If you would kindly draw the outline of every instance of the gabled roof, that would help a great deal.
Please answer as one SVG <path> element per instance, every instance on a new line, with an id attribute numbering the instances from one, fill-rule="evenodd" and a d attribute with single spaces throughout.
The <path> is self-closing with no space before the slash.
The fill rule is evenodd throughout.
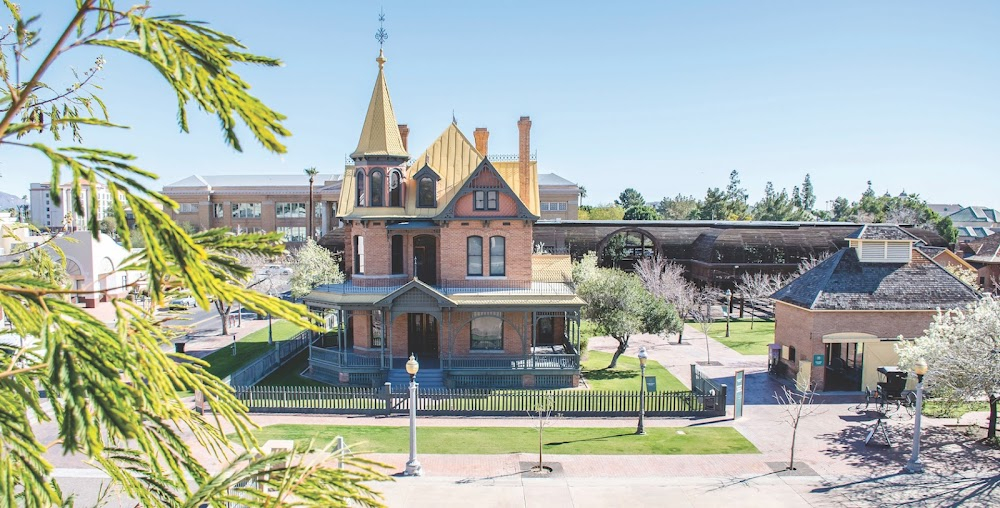
<path id="1" fill-rule="evenodd" d="M 456 218 L 455 207 L 459 198 L 471 192 L 473 182 L 478 175 L 487 171 L 497 175 L 499 177 L 501 186 L 500 191 L 513 199 L 516 204 L 517 212 L 515 216 L 509 218 L 530 219 L 538 220 L 539 215 L 531 213 L 521 199 L 490 161 L 484 158 L 477 168 L 467 177 L 462 185 L 457 191 L 453 193 L 451 201 L 445 205 L 437 218 L 442 219 L 452 219 Z"/>
<path id="2" fill-rule="evenodd" d="M 387 85 L 385 80 L 383 68 L 386 61 L 380 48 L 380 54 L 376 60 L 380 66 L 357 148 L 351 155 L 354 159 L 373 156 L 386 156 L 407 158 L 408 154 L 403 145 L 392 106 Z"/>
<path id="3" fill-rule="evenodd" d="M 812 310 L 838 310 L 842 311 L 859 310 L 877 311 L 888 310 L 928 310 L 958 308 L 978 299 L 978 294 L 920 251 L 916 249 L 911 263 L 860 263 L 855 249 L 845 247 L 771 296 L 776 300 Z"/>
<path id="4" fill-rule="evenodd" d="M 548 173 L 546 174 L 538 174 L 539 186 L 571 186 L 576 187 L 576 184 L 554 173 Z"/>
<path id="5" fill-rule="evenodd" d="M 989 263 L 1000 263 L 1000 234 L 993 234 L 982 239 L 967 243 L 967 247 L 973 251 L 974 255 L 965 257 L 966 262 Z"/>
<path id="6" fill-rule="evenodd" d="M 415 278 L 408 282 L 378 301 L 375 306 L 387 306 L 392 305 L 393 301 L 405 294 L 412 292 L 417 292 L 425 294 L 436 300 L 439 305 L 443 307 L 454 307 L 455 303 L 437 290 L 418 279 Z"/>
<path id="7" fill-rule="evenodd" d="M 979 206 L 968 206 L 949 215 L 949 218 L 955 223 L 1000 223 L 1000 216 L 997 211 L 991 208 Z M 971 224 L 962 224 L 966 226 Z"/>
<path id="8" fill-rule="evenodd" d="M 874 240 L 901 240 L 917 242 L 922 240 L 909 233 L 896 225 L 880 224 L 866 224 L 847 237 L 849 239 Z"/>

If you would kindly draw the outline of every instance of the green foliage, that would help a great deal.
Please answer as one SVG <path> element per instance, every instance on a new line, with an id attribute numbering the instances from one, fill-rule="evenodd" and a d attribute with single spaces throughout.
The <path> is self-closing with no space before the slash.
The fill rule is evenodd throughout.
<path id="1" fill-rule="evenodd" d="M 45 453 L 75 454 L 105 473 L 124 495 L 137 499 L 142 506 L 225 506 L 236 483 L 253 478 L 273 491 L 242 489 L 253 505 L 288 506 L 294 494 L 296 506 L 377 505 L 373 492 L 361 482 L 385 478 L 368 462 L 355 460 L 358 469 L 340 470 L 324 467 L 323 457 L 278 454 L 255 457 L 256 444 L 245 409 L 221 380 L 207 372 L 205 363 L 167 349 L 177 330 L 132 301 L 113 298 L 116 322 L 108 326 L 73 303 L 56 271 L 25 262 L 0 264 L 0 305 L 25 347 L 0 346 L 0 506 L 60 506 L 65 502 Z M 81 216 L 87 198 L 91 209 L 99 209 L 96 193 L 83 193 L 82 182 L 106 185 L 112 198 L 110 212 L 117 224 L 126 224 L 125 211 L 129 207 L 135 216 L 135 229 L 119 229 L 124 246 L 142 248 L 118 268 L 141 272 L 154 309 L 175 296 L 190 295 L 204 309 L 211 299 L 241 302 L 245 307 L 315 329 L 318 320 L 303 307 L 266 296 L 233 283 L 248 272 L 236 262 L 236 254 L 275 256 L 284 251 L 278 234 L 233 236 L 220 229 L 193 234 L 179 227 L 163 209 L 177 206 L 168 197 L 142 184 L 157 176 L 135 165 L 131 154 L 75 145 L 53 146 L 28 138 L 49 136 L 60 143 L 62 131 L 69 130 L 75 143 L 82 140 L 82 127 L 112 127 L 101 100 L 89 92 L 89 82 L 104 60 L 70 86 L 48 86 L 42 79 L 55 61 L 78 47 L 91 46 L 124 51 L 153 66 L 177 95 L 180 127 L 187 131 L 186 106 L 191 102 L 219 119 L 226 142 L 235 149 L 241 148 L 236 132 L 241 124 L 269 151 L 284 152 L 278 138 L 287 135 L 280 115 L 249 94 L 249 86 L 232 68 L 234 64 L 277 65 L 279 61 L 246 53 L 236 39 L 179 16 L 146 17 L 147 4 L 120 11 L 112 0 L 78 0 L 64 19 L 70 20 L 45 49 L 33 28 L 39 16 L 24 16 L 16 5 L 4 1 L 12 21 L 0 49 L 0 113 L 0 149 L 31 149 L 49 160 L 54 202 Z M 248 451 L 212 475 L 188 443 L 193 440 L 209 454 L 222 461 L 231 444 L 221 431 L 222 426 L 232 429 L 240 446 Z M 214 411 L 211 422 L 193 411 L 177 392 L 186 389 L 199 390 Z M 37 435 L 35 425 L 53 420 L 57 436 Z M 57 190 L 62 181 L 70 182 L 70 201 L 63 204 Z M 89 214 L 88 229 L 98 236 L 100 228 L 96 214 Z M 49 395 L 44 402 L 37 396 L 39 387 Z"/>
<path id="2" fill-rule="evenodd" d="M 597 268 L 596 257 L 590 252 L 574 266 L 573 275 L 577 293 L 587 302 L 584 312 L 584 317 L 594 323 L 602 334 L 609 335 L 620 343 L 610 367 L 614 367 L 617 358 L 626 351 L 630 336 L 639 333 L 649 333 L 660 334 L 678 332 L 682 323 L 673 308 L 660 299 L 654 297 L 646 290 L 641 281 L 636 275 L 615 269 Z"/>
<path id="3" fill-rule="evenodd" d="M 684 220 L 692 218 L 692 215 L 696 213 L 700 204 L 697 199 L 692 196 L 686 196 L 679 194 L 673 198 L 669 198 L 665 197 L 657 204 L 656 209 L 664 220 Z"/>
<path id="4" fill-rule="evenodd" d="M 112 236 L 116 236 L 118 231 L 118 226 L 117 222 L 113 216 L 109 215 L 100 220 L 100 232 L 107 235 Z"/>
<path id="5" fill-rule="evenodd" d="M 942 217 L 932 210 L 919 195 L 903 193 L 894 196 L 887 193 L 880 196 L 875 193 L 872 187 L 872 182 L 868 180 L 868 184 L 859 201 L 850 203 L 845 198 L 837 197 L 834 206 L 834 220 L 842 220 L 866 223 L 881 223 L 908 224 L 934 231 L 950 243 L 955 243 L 959 233 L 948 217 Z"/>
<path id="6" fill-rule="evenodd" d="M 608 205 L 603 205 L 587 206 L 583 208 L 582 207 L 579 215 L 581 220 L 622 220 L 624 216 L 625 210 L 619 206 L 615 205 Z"/>
<path id="7" fill-rule="evenodd" d="M 599 351 L 591 351 L 587 360 L 582 363 L 582 376 L 591 390 L 598 391 L 638 391 L 640 387 L 640 365 L 637 357 L 630 356 L 621 356 L 614 370 L 606 368 L 613 354 Z M 647 360 L 646 375 L 657 379 L 657 391 L 689 391 L 687 387 L 658 362 L 653 360 Z"/>
<path id="8" fill-rule="evenodd" d="M 635 206 L 643 206 L 646 204 L 643 195 L 633 188 L 628 188 L 623 191 L 615 201 L 615 205 L 616 205 L 626 210 Z"/>
<path id="9" fill-rule="evenodd" d="M 754 206 L 753 213 L 755 220 L 770 221 L 780 221 L 793 220 L 792 218 L 796 216 L 796 208 L 784 189 L 779 193 L 775 191 L 772 182 L 768 181 L 766 185 L 764 198 Z"/>
<path id="10" fill-rule="evenodd" d="M 636 205 L 628 208 L 623 215 L 623 220 L 644 220 L 642 221 L 658 220 L 661 218 L 656 209 L 648 205 Z"/>
<path id="11" fill-rule="evenodd" d="M 293 273 L 291 279 L 291 286 L 292 296 L 298 298 L 308 294 L 319 285 L 341 283 L 344 279 L 344 274 L 340 271 L 338 260 L 332 252 L 325 248 L 318 245 L 311 237 L 294 255 L 294 261 L 292 265 Z"/>
<path id="12" fill-rule="evenodd" d="M 265 354 L 273 347 L 268 344 L 268 328 L 265 327 L 247 335 L 238 341 L 236 349 L 237 354 L 233 356 L 231 346 L 224 347 L 202 358 L 208 365 L 207 369 L 209 373 L 221 379 L 226 377 Z M 304 329 L 285 320 L 274 320 L 271 326 L 271 332 L 274 342 L 281 342 L 291 339 Z"/>

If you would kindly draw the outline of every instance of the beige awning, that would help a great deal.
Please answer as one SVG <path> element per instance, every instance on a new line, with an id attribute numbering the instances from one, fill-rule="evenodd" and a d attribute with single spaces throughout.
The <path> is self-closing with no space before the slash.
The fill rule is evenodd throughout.
<path id="1" fill-rule="evenodd" d="M 879 342 L 881 339 L 875 335 L 858 332 L 841 332 L 837 333 L 827 334 L 822 336 L 822 343 L 854 343 L 875 342 Z"/>

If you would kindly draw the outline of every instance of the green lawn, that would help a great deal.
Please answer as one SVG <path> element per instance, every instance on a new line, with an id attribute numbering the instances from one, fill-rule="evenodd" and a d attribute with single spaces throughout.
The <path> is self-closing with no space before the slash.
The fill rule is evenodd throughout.
<path id="1" fill-rule="evenodd" d="M 985 401 L 975 401 L 956 404 L 950 404 L 941 399 L 932 399 L 923 400 L 922 412 L 925 416 L 940 418 L 958 418 L 968 412 L 989 411 L 989 404 Z"/>
<path id="2" fill-rule="evenodd" d="M 544 429 L 544 453 L 575 455 L 682 455 L 758 453 L 757 448 L 732 427 L 714 427 L 646 428 L 647 436 L 637 436 L 631 428 L 566 428 L 554 426 Z M 426 454 L 497 454 L 538 452 L 538 429 L 513 427 L 417 427 L 419 451 Z M 312 440 L 315 447 L 324 446 L 340 434 L 355 453 L 405 453 L 408 449 L 408 426 L 335 426 L 283 424 L 265 427 L 254 432 L 260 443 L 274 439 L 294 439 L 297 447 L 307 447 Z"/>
<path id="3" fill-rule="evenodd" d="M 268 351 L 268 327 L 252 333 L 237 342 L 236 355 L 232 355 L 232 347 L 226 346 L 210 354 L 203 359 L 210 364 L 208 371 L 219 378 L 224 378 L 256 359 Z M 303 330 L 303 328 L 283 320 L 275 320 L 272 324 L 274 342 L 287 340 Z"/>
<path id="4" fill-rule="evenodd" d="M 752 331 L 750 320 L 735 320 L 730 323 L 730 337 L 725 337 L 726 322 L 723 320 L 712 324 L 709 332 L 709 336 L 739 353 L 746 355 L 768 355 L 768 346 L 774 342 L 775 323 L 771 321 L 763 321 L 755 320 Z"/>
<path id="5" fill-rule="evenodd" d="M 591 389 L 601 391 L 638 391 L 640 387 L 640 365 L 637 357 L 624 355 L 619 358 L 616 368 L 611 370 L 605 369 L 611 362 L 612 354 L 598 351 L 589 351 L 587 359 L 582 364 L 582 374 Z M 651 360 L 647 362 L 646 376 L 657 376 L 657 391 L 688 391 L 688 388 L 658 362 Z"/>
<path id="6" fill-rule="evenodd" d="M 305 349 L 271 374 L 259 382 L 258 385 L 267 386 L 329 386 L 328 384 L 316 381 L 312 379 L 301 376 L 299 373 L 305 370 L 308 366 L 309 350 Z"/>

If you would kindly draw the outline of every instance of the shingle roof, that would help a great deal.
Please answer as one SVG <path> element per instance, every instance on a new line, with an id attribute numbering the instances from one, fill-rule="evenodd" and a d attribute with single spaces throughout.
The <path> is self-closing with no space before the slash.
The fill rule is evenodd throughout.
<path id="1" fill-rule="evenodd" d="M 772 295 L 776 300 L 813 310 L 925 310 L 956 308 L 976 300 L 978 296 L 976 292 L 953 276 L 918 250 L 910 263 L 861 263 L 854 248 L 844 248 Z"/>
<path id="2" fill-rule="evenodd" d="M 968 247 L 973 250 L 974 255 L 963 258 L 968 262 L 989 263 L 1000 263 L 1000 234 L 994 234 L 977 241 L 969 242 Z"/>
<path id="3" fill-rule="evenodd" d="M 920 239 L 904 230 L 897 225 L 879 224 L 866 224 L 847 237 L 851 239 L 884 240 L 897 240 L 920 241 Z"/>

